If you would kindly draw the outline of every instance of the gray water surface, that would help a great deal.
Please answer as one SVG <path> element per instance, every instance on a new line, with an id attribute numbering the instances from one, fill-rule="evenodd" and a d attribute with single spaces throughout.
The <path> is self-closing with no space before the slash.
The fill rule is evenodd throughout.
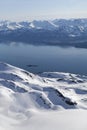
<path id="1" fill-rule="evenodd" d="M 5 43 L 0 43 L 0 61 L 6 62 L 13 65 L 27 70 L 34 73 L 42 72 L 47 71 L 51 71 L 68 72 L 82 74 L 87 74 L 87 49 L 71 47 L 67 47 L 51 46 L 35 46 L 23 43 L 9 43 L 11 44 Z"/>

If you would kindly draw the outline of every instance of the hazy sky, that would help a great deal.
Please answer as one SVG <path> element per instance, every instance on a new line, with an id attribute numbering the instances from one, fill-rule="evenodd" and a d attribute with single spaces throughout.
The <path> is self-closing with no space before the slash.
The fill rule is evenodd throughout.
<path id="1" fill-rule="evenodd" d="M 18 20 L 26 20 L 41 19 L 62 18 L 72 18 L 77 17 L 75 18 L 80 17 L 87 17 L 87 0 L 0 0 L 0 19 Z"/>

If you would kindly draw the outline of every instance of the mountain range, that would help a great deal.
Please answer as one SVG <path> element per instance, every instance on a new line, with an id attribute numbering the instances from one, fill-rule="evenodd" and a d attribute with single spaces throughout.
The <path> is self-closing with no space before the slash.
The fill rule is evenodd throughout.
<path id="1" fill-rule="evenodd" d="M 87 20 L 86 18 L 84 19 L 58 19 L 47 21 L 48 20 L 38 21 L 35 20 L 31 22 L 27 21 L 16 22 L 4 21 L 0 21 L 0 42 L 24 42 L 30 44 L 34 44 L 34 45 L 38 44 L 40 45 L 44 44 L 57 45 L 62 45 L 62 46 L 66 45 L 71 46 L 71 45 L 79 47 L 87 47 Z"/>

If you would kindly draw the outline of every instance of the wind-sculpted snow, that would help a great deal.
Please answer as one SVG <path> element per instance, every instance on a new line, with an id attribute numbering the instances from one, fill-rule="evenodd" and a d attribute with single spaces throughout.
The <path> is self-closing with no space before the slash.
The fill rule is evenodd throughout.
<path id="1" fill-rule="evenodd" d="M 11 123 L 12 124 L 15 124 L 17 128 L 17 124 L 21 124 L 19 125 L 22 126 L 22 122 L 26 124 L 34 115 L 40 116 L 40 113 L 47 113 L 51 112 L 50 116 L 54 112 L 58 114 L 58 112 L 63 111 L 77 111 L 80 109 L 81 111 L 86 110 L 87 110 L 87 77 L 74 74 L 67 73 L 53 72 L 49 72 L 39 73 L 39 75 L 30 73 L 26 71 L 19 68 L 14 67 L 5 63 L 0 63 L 0 119 L 1 125 L 0 125 L 2 130 L 6 130 L 6 127 L 10 124 L 9 128 L 8 126 L 7 128 L 10 129 L 14 130 L 14 125 L 12 125 L 12 129 L 11 127 Z M 8 119 L 6 126 L 4 126 L 3 125 L 3 121 Z M 25 129 L 28 130 L 30 126 L 25 126 L 23 130 Z M 33 130 L 36 128 L 32 125 L 31 130 Z M 16 129 L 18 130 L 18 128 L 21 129 L 21 126 Z M 49 127 L 47 127 L 45 130 L 49 129 Z M 58 126 L 54 128 L 58 129 Z M 46 115 L 46 119 L 47 121 L 47 117 Z"/>
<path id="2" fill-rule="evenodd" d="M 13 99 L 18 98 L 14 96 L 14 94 L 24 96 L 27 94 L 29 96 L 26 98 L 26 102 L 23 102 L 26 104 L 27 101 L 28 103 L 30 107 L 31 106 L 30 101 L 29 103 L 28 101 L 32 99 L 33 104 L 32 107 L 33 109 L 33 107 L 37 109 L 48 109 L 52 110 L 56 109 L 56 110 L 61 107 L 65 109 L 75 108 L 74 109 L 80 108 L 82 107 L 86 109 L 87 107 L 85 102 L 84 104 L 83 98 L 86 99 L 87 89 L 86 85 L 87 79 L 87 77 L 73 74 L 66 73 L 52 72 L 45 72 L 38 75 L 35 75 L 26 71 L 12 66 L 4 63 L 0 63 L 0 88 L 7 91 L 9 90 L 12 95 L 15 98 Z M 19 104 L 20 106 L 20 101 Z"/>

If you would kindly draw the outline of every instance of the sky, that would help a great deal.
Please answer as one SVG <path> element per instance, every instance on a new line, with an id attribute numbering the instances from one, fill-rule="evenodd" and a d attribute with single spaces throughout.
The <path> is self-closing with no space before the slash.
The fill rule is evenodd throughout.
<path id="1" fill-rule="evenodd" d="M 87 18 L 87 0 L 0 0 L 0 19 L 3 20 L 12 20 L 14 21 L 29 20 L 31 21 L 35 19 L 36 20 L 48 19 L 63 18 Z"/>

